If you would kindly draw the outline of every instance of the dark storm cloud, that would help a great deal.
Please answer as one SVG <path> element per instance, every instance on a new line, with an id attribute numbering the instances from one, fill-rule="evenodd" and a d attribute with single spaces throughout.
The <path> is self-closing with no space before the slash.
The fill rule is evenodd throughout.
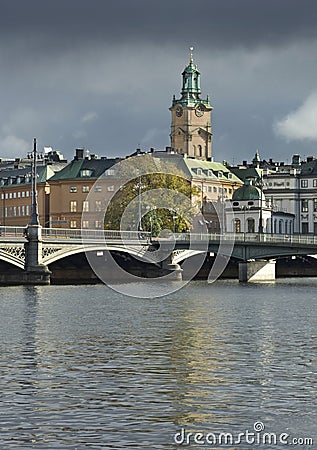
<path id="1" fill-rule="evenodd" d="M 1 35 L 8 34 L 19 36 L 36 36 L 57 45 L 61 40 L 78 45 L 87 40 L 104 40 L 109 43 L 124 41 L 147 41 L 184 42 L 190 37 L 207 43 L 211 46 L 229 46 L 234 45 L 251 46 L 289 41 L 316 36 L 317 2 L 313 0 L 176 0 L 169 1 L 139 0 L 58 0 L 51 1 L 34 0 L 1 0 L 0 31 Z"/>
<path id="2" fill-rule="evenodd" d="M 311 129 L 317 107 L 317 63 L 314 57 L 317 45 L 317 1 L 311 0 L 79 0 L 0 0 L 0 156 L 15 156 L 26 151 L 32 143 L 33 135 L 38 136 L 39 143 L 60 148 L 69 158 L 76 146 L 84 146 L 99 154 L 123 155 L 133 151 L 137 146 L 162 148 L 169 144 L 170 114 L 168 110 L 173 94 L 179 95 L 181 84 L 181 73 L 188 60 L 188 46 L 195 45 L 194 58 L 201 72 L 203 96 L 210 94 L 214 107 L 214 149 L 216 159 L 242 160 L 250 157 L 258 147 L 265 157 L 286 157 L 289 153 L 306 152 L 306 139 L 317 139 Z M 299 139 L 294 147 L 293 139 Z"/>

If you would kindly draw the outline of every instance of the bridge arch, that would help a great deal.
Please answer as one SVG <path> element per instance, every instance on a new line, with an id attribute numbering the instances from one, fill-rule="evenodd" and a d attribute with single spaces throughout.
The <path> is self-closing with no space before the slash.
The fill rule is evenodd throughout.
<path id="1" fill-rule="evenodd" d="M 24 249 L 17 248 L 13 247 L 7 247 L 5 248 L 0 248 L 0 260 L 1 260 L 14 266 L 19 268 L 20 269 L 24 269 Z"/>
<path id="2" fill-rule="evenodd" d="M 67 246 L 67 248 L 62 247 L 58 246 L 44 249 L 44 256 L 42 262 L 47 265 L 49 265 L 57 261 L 65 258 L 71 256 L 81 253 L 91 252 L 106 251 L 115 251 L 121 253 L 126 253 L 137 258 L 138 259 L 145 262 L 158 264 L 154 257 L 152 258 L 148 255 L 151 253 L 147 251 L 147 248 L 141 247 L 138 252 L 134 247 L 123 247 L 112 245 L 105 245 L 100 244 L 83 246 L 84 245 L 80 244 L 75 246 Z"/>

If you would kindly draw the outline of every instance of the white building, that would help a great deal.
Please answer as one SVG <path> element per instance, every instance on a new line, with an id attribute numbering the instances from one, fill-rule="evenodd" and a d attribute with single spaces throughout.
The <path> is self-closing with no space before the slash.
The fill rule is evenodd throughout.
<path id="1" fill-rule="evenodd" d="M 253 185 L 251 180 L 246 180 L 244 185 L 237 189 L 233 194 L 232 200 L 227 200 L 226 213 L 226 228 L 228 232 L 243 233 L 266 233 L 289 234 L 293 234 L 294 230 L 294 214 L 282 211 L 276 210 L 271 202 L 268 201 L 261 189 Z"/>
<path id="2" fill-rule="evenodd" d="M 266 195 L 271 201 L 277 209 L 291 213 L 295 215 L 294 232 L 299 233 L 306 234 L 310 233 L 317 234 L 317 160 L 311 156 L 302 164 L 298 155 L 293 155 L 292 165 L 285 166 L 283 164 L 276 167 L 276 171 L 264 171 L 264 178 L 265 182 L 263 188 Z"/>

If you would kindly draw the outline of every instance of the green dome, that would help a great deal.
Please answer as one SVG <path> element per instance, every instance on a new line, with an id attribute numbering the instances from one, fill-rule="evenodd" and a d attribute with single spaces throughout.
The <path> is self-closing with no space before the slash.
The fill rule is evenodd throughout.
<path id="1" fill-rule="evenodd" d="M 232 198 L 233 201 L 250 200 L 261 200 L 261 190 L 255 186 L 248 184 L 246 184 L 234 191 Z M 262 192 L 262 200 L 265 200 L 265 196 Z"/>

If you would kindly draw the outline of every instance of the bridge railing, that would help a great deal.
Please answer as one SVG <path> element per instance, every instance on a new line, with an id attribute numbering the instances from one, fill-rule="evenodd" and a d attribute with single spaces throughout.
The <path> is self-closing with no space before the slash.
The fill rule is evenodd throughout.
<path id="1" fill-rule="evenodd" d="M 317 245 L 317 235 L 307 235 L 297 234 L 289 235 L 281 234 L 237 233 L 211 233 L 207 234 L 203 233 L 171 233 L 170 239 L 178 241 L 209 241 L 213 242 L 228 241 L 258 243 L 280 243 L 294 245 L 299 244 L 306 244 Z M 46 239 L 53 239 L 100 240 L 138 240 L 151 241 L 151 233 L 147 232 L 110 230 L 94 229 L 80 229 L 58 228 L 42 228 L 42 237 Z M 26 227 L 0 226 L 0 238 L 20 238 L 25 236 Z"/>
<path id="2" fill-rule="evenodd" d="M 2 237 L 15 238 L 13 237 L 19 238 L 24 237 L 25 233 L 25 227 L 21 227 L 5 226 L 0 226 L 0 236 Z"/>
<path id="3" fill-rule="evenodd" d="M 212 233 L 208 234 L 200 233 L 178 233 L 174 235 L 174 239 L 178 241 L 205 241 L 207 240 L 217 242 L 222 241 L 226 241 L 258 243 L 274 243 L 297 244 L 308 244 L 317 245 L 317 236 L 313 235 L 294 235 L 276 234 L 242 233 Z"/>
<path id="4" fill-rule="evenodd" d="M 141 240 L 148 240 L 151 236 L 151 232 L 125 231 L 113 230 L 91 229 L 77 229 L 55 228 L 42 228 L 42 238 L 63 239 L 70 239 L 97 240 Z"/>

